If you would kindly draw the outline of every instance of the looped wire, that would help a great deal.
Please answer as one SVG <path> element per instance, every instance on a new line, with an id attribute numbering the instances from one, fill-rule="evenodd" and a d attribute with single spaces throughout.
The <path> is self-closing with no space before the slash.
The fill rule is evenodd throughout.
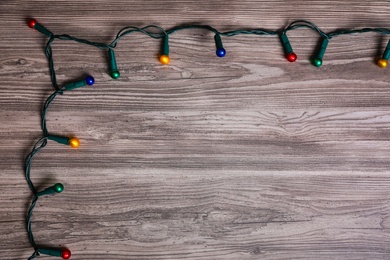
<path id="1" fill-rule="evenodd" d="M 319 27 L 312 23 L 308 21 L 304 20 L 297 20 L 290 23 L 291 24 L 284 29 L 284 32 L 286 32 L 290 30 L 294 30 L 300 28 L 308 28 L 313 30 L 320 34 L 323 38 L 330 39 L 331 37 L 320 29 L 319 28 Z"/>

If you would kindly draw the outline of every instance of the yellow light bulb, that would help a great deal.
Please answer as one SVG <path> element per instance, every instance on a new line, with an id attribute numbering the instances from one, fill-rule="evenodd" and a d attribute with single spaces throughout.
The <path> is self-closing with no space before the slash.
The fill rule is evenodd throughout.
<path id="1" fill-rule="evenodd" d="M 78 138 L 74 137 L 73 137 L 69 139 L 69 145 L 73 148 L 78 148 L 80 144 L 80 142 Z"/>
<path id="2" fill-rule="evenodd" d="M 382 68 L 386 68 L 388 64 L 388 61 L 384 59 L 380 59 L 377 61 L 377 65 Z"/>
<path id="3" fill-rule="evenodd" d="M 170 60 L 169 56 L 167 55 L 161 55 L 159 59 L 161 63 L 165 65 L 169 64 Z"/>

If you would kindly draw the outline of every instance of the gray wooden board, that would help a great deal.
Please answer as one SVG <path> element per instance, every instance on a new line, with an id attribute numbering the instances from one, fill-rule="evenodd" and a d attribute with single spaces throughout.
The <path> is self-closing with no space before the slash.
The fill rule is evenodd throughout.
<path id="1" fill-rule="evenodd" d="M 70 42 L 56 41 L 52 47 L 59 84 L 90 74 L 96 78 L 96 85 L 67 93 L 54 101 L 48 114 L 48 127 L 52 133 L 78 136 L 82 145 L 76 150 L 51 142 L 34 160 L 31 173 L 34 183 L 42 189 L 57 182 L 65 183 L 65 191 L 59 195 L 42 198 L 36 207 L 32 227 L 38 244 L 69 247 L 75 259 L 390 259 L 389 161 L 390 121 L 390 88 L 389 71 L 375 66 L 375 60 L 382 52 L 390 37 L 371 34 L 336 37 L 330 41 L 321 69 L 309 64 L 320 37 L 312 31 L 303 29 L 288 33 L 292 46 L 299 57 L 295 63 L 286 62 L 278 37 L 240 36 L 222 39 L 227 53 L 225 59 L 216 58 L 212 33 L 200 30 L 182 31 L 170 36 L 171 64 L 163 67 L 156 59 L 161 45 L 160 41 L 138 34 L 129 36 L 117 44 L 116 53 L 121 78 L 115 81 L 107 73 L 107 59 L 105 51 Z M 243 28 L 281 28 L 296 19 L 308 19 L 327 32 L 339 28 L 390 27 L 388 2 L 382 1 L 172 1 L 16 1 L 0 2 L 0 191 L 0 259 L 25 259 L 33 252 L 25 228 L 25 217 L 31 198 L 23 172 L 23 160 L 40 136 L 40 113 L 44 100 L 52 92 L 47 61 L 44 54 L 45 36 L 27 27 L 26 18 L 33 17 L 55 33 L 65 33 L 95 41 L 109 43 L 121 27 L 128 25 L 143 26 L 153 23 L 167 29 L 180 24 L 208 24 L 222 31 Z"/>

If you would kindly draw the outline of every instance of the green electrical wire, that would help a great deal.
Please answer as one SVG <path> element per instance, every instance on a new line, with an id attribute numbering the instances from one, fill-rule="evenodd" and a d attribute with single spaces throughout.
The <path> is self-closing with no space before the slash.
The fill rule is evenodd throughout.
<path id="1" fill-rule="evenodd" d="M 366 33 L 371 32 L 387 35 L 390 35 L 390 30 L 386 28 L 367 28 L 351 30 L 336 30 L 327 34 L 321 30 L 313 23 L 303 20 L 298 20 L 291 23 L 285 28 L 277 30 L 259 29 L 244 29 L 222 32 L 208 25 L 184 25 L 175 27 L 169 30 L 165 30 L 159 26 L 151 25 L 143 27 L 127 26 L 118 31 L 114 40 L 109 44 L 91 41 L 64 34 L 55 35 L 41 25 L 37 26 L 39 24 L 34 20 L 30 20 L 28 25 L 49 37 L 45 49 L 45 54 L 48 60 L 49 66 L 50 78 L 55 91 L 48 97 L 43 106 L 41 117 L 41 124 L 43 135 L 33 147 L 31 151 L 26 157 L 24 167 L 25 177 L 28 185 L 32 193 L 32 201 L 27 213 L 26 227 L 29 240 L 34 250 L 32 255 L 27 259 L 32 260 L 41 254 L 50 250 L 40 250 L 39 246 L 35 242 L 31 226 L 34 207 L 36 206 L 39 198 L 38 193 L 31 179 L 31 167 L 34 156 L 46 146 L 50 137 L 47 127 L 47 114 L 50 106 L 54 100 L 58 95 L 62 95 L 70 89 L 65 86 L 59 87 L 56 76 L 53 55 L 51 46 L 55 40 L 72 41 L 98 48 L 102 50 L 113 50 L 121 39 L 133 33 L 142 33 L 154 39 L 161 39 L 177 32 L 184 30 L 197 29 L 206 30 L 220 36 L 231 37 L 239 35 L 272 36 L 280 36 L 285 34 L 290 31 L 303 28 L 310 29 L 318 33 L 321 38 L 327 41 L 337 36 Z M 323 48 L 321 55 L 326 51 Z"/>

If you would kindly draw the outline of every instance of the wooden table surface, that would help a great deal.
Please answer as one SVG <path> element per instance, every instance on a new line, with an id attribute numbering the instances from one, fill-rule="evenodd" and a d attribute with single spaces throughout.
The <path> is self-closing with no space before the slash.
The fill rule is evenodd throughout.
<path id="1" fill-rule="evenodd" d="M 213 34 L 202 30 L 182 31 L 170 36 L 171 64 L 165 67 L 156 60 L 162 42 L 137 33 L 119 42 L 115 52 L 122 78 L 113 81 L 108 74 L 106 52 L 89 46 L 57 40 L 52 47 L 59 85 L 89 74 L 95 76 L 96 85 L 60 95 L 51 106 L 48 116 L 48 127 L 53 134 L 78 136 L 82 145 L 76 150 L 51 142 L 34 158 L 31 175 L 40 190 L 57 182 L 64 182 L 65 190 L 61 194 L 40 199 L 34 212 L 32 228 L 38 245 L 67 246 L 72 252 L 72 259 L 390 259 L 390 72 L 375 65 L 375 60 L 383 51 L 390 37 L 371 33 L 334 38 L 330 42 L 321 68 L 313 67 L 309 61 L 319 41 L 319 35 L 305 28 L 288 33 L 298 60 L 294 63 L 287 63 L 278 37 L 240 36 L 222 39 L 228 55 L 224 58 L 216 58 Z M 24 177 L 23 160 L 41 135 L 40 114 L 44 100 L 53 92 L 44 47 L 48 38 L 26 26 L 26 18 L 33 17 L 56 34 L 64 33 L 90 40 L 110 43 L 120 28 L 129 25 L 142 26 L 154 24 L 167 29 L 177 25 L 192 23 L 210 25 L 222 31 L 243 28 L 259 28 L 278 29 L 297 19 L 308 19 L 326 32 L 339 28 L 390 27 L 389 4 L 381 1 L 123 1 L 84 0 L 80 1 L 0 1 L 0 144 L 0 259 L 26 259 L 33 252 L 25 228 L 26 213 L 32 198 Z"/>

